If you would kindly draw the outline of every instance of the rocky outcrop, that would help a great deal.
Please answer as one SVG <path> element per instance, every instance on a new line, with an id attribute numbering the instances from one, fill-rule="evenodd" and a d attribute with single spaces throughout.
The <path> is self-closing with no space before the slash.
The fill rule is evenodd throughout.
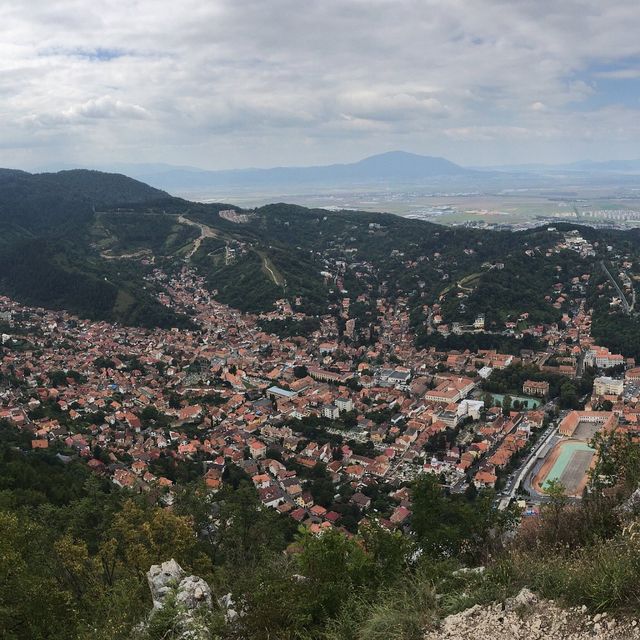
<path id="1" fill-rule="evenodd" d="M 589 616 L 585 608 L 562 609 L 553 602 L 540 599 L 528 589 L 523 589 L 517 596 L 504 602 L 486 606 L 477 605 L 460 613 L 449 616 L 442 621 L 440 627 L 427 633 L 424 640 L 624 640 L 640 640 L 640 626 L 636 620 L 617 620 L 604 613 Z"/>
<path id="2" fill-rule="evenodd" d="M 150 615 L 151 620 L 159 612 L 170 606 L 175 609 L 175 616 L 171 626 L 177 631 L 177 637 L 186 640 L 195 640 L 208 637 L 204 619 L 206 615 L 212 608 L 212 595 L 209 585 L 202 579 L 192 575 L 188 576 L 177 562 L 172 559 L 159 565 L 153 565 L 147 573 L 147 578 L 153 601 L 153 608 Z"/>
<path id="3" fill-rule="evenodd" d="M 640 488 L 637 488 L 618 508 L 618 512 L 622 515 L 623 519 L 627 519 L 628 520 L 630 516 L 636 515 L 640 513 Z"/>

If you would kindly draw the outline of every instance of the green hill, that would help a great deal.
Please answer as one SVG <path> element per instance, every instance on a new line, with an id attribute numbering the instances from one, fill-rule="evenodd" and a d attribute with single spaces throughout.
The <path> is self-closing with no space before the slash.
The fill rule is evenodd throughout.
<path id="1" fill-rule="evenodd" d="M 541 228 L 516 233 L 442 226 L 387 214 L 352 211 L 331 212 L 278 203 L 243 212 L 232 205 L 188 202 L 122 175 L 80 170 L 38 175 L 0 169 L 0 292 L 32 304 L 68 309 L 83 316 L 150 325 L 168 326 L 185 322 L 159 305 L 152 290 L 143 288 L 142 279 L 147 269 L 139 259 L 145 257 L 179 265 L 189 260 L 221 301 L 248 312 L 270 311 L 278 298 L 301 301 L 297 309 L 312 316 L 332 312 L 343 298 L 407 298 L 419 342 L 445 347 L 449 339 L 427 335 L 423 305 L 440 304 L 443 322 L 467 324 L 483 313 L 488 330 L 501 333 L 505 322 L 554 323 L 571 310 L 569 301 L 560 294 L 575 291 L 575 278 L 600 273 L 599 261 L 615 256 L 639 257 L 639 231 L 597 230 L 569 225 L 556 225 L 557 232 Z M 594 327 L 606 345 L 605 327 L 622 323 L 626 345 L 635 331 L 636 319 L 612 315 L 605 298 L 598 301 Z M 595 247 L 594 255 L 582 257 L 575 251 L 555 250 L 564 233 L 575 228 Z M 505 341 L 487 337 L 483 343 L 507 346 Z M 243 214 L 240 219 L 219 212 L 231 210 Z M 451 343 L 470 345 L 452 335 Z M 205 231 L 202 242 L 193 243 Z"/>

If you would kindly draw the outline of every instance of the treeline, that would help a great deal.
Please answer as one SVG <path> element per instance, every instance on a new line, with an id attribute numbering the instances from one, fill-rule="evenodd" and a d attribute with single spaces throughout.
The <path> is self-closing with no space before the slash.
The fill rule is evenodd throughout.
<path id="1" fill-rule="evenodd" d="M 594 373 L 590 368 L 585 370 L 582 377 L 578 379 L 573 379 L 557 374 L 540 371 L 537 367 L 530 365 L 514 364 L 502 369 L 494 369 L 490 377 L 482 382 L 482 389 L 491 393 L 521 395 L 524 382 L 528 380 L 539 381 L 545 381 L 549 383 L 549 398 L 559 398 L 561 408 L 578 408 L 580 397 L 591 393 L 593 387 Z"/>
<path id="2" fill-rule="evenodd" d="M 508 335 L 484 333 L 476 333 L 450 334 L 446 337 L 436 332 L 429 334 L 422 327 L 417 334 L 415 344 L 418 349 L 433 347 L 440 351 L 457 350 L 461 351 L 468 350 L 473 351 L 493 349 L 505 354 L 519 355 L 522 349 L 535 350 L 541 349 L 540 343 L 534 336 L 527 334 L 520 338 Z"/>
<path id="3" fill-rule="evenodd" d="M 610 294 L 613 295 L 613 291 L 607 293 L 608 289 L 603 292 L 599 289 L 600 284 L 609 287 L 608 280 L 601 274 L 592 284 L 590 289 L 589 304 L 594 307 L 591 331 L 598 344 L 606 346 L 615 353 L 620 353 L 627 357 L 631 357 L 640 360 L 640 339 L 638 338 L 640 329 L 640 322 L 636 314 L 627 315 L 620 309 L 612 309 L 610 305 Z"/>

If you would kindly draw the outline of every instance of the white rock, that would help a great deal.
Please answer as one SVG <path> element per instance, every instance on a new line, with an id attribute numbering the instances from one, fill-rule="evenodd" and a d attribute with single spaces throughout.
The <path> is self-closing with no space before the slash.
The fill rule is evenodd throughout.
<path id="1" fill-rule="evenodd" d="M 199 577 L 193 576 L 187 576 L 176 560 L 172 559 L 159 565 L 153 565 L 147 573 L 147 578 L 153 601 L 151 616 L 163 608 L 171 595 L 175 593 L 175 601 L 178 611 L 176 618 L 176 628 L 180 630 L 179 639 L 184 640 L 203 640 L 209 637 L 207 630 L 194 614 L 201 609 L 206 611 L 212 608 L 212 595 L 209 585 Z"/>

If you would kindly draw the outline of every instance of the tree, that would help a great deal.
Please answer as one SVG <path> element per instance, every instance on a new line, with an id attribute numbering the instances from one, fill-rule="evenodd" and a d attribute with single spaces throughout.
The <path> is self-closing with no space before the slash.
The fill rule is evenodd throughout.
<path id="1" fill-rule="evenodd" d="M 542 509 L 543 518 L 550 524 L 552 535 L 552 539 L 557 539 L 562 522 L 562 515 L 567 505 L 566 488 L 557 478 L 546 482 L 544 488 L 544 492 L 548 497 L 548 502 L 545 503 Z"/>
<path id="2" fill-rule="evenodd" d="M 423 473 L 414 484 L 412 488 L 412 514 L 411 525 L 420 547 L 430 556 L 435 558 L 448 557 L 458 557 L 470 560 L 490 552 L 491 540 L 497 540 L 495 533 L 511 522 L 513 515 L 511 511 L 497 512 L 493 507 L 493 499 L 491 493 L 483 492 L 471 501 L 469 495 L 447 495 L 432 475 Z"/>
<path id="3" fill-rule="evenodd" d="M 121 511 L 117 512 L 109 534 L 118 544 L 118 552 L 121 561 L 136 571 L 139 576 L 144 576 L 151 565 L 160 563 L 169 558 L 174 558 L 180 563 L 188 566 L 195 550 L 195 539 L 193 532 L 191 516 L 176 515 L 169 511 L 161 508 L 145 509 L 131 499 L 125 502 Z"/>
<path id="4" fill-rule="evenodd" d="M 309 614 L 312 620 L 316 622 L 336 615 L 347 601 L 349 596 L 354 588 L 364 586 L 372 576 L 373 566 L 371 559 L 357 542 L 334 530 L 330 530 L 318 538 L 309 533 L 302 534 L 298 541 L 301 547 L 301 552 L 296 559 L 300 572 L 306 579 L 303 586 L 307 599 Z"/>
<path id="5" fill-rule="evenodd" d="M 507 417 L 510 413 L 512 404 L 512 400 L 511 396 L 507 395 L 505 395 L 503 399 L 502 406 L 503 415 Z"/>
<path id="6" fill-rule="evenodd" d="M 297 379 L 301 379 L 306 377 L 309 375 L 308 372 L 306 365 L 296 365 L 294 368 L 294 375 Z"/>
<path id="7" fill-rule="evenodd" d="M 561 385 L 560 390 L 560 396 L 559 400 L 561 408 L 574 408 L 578 406 L 578 398 L 576 386 L 570 381 L 567 381 Z"/>

